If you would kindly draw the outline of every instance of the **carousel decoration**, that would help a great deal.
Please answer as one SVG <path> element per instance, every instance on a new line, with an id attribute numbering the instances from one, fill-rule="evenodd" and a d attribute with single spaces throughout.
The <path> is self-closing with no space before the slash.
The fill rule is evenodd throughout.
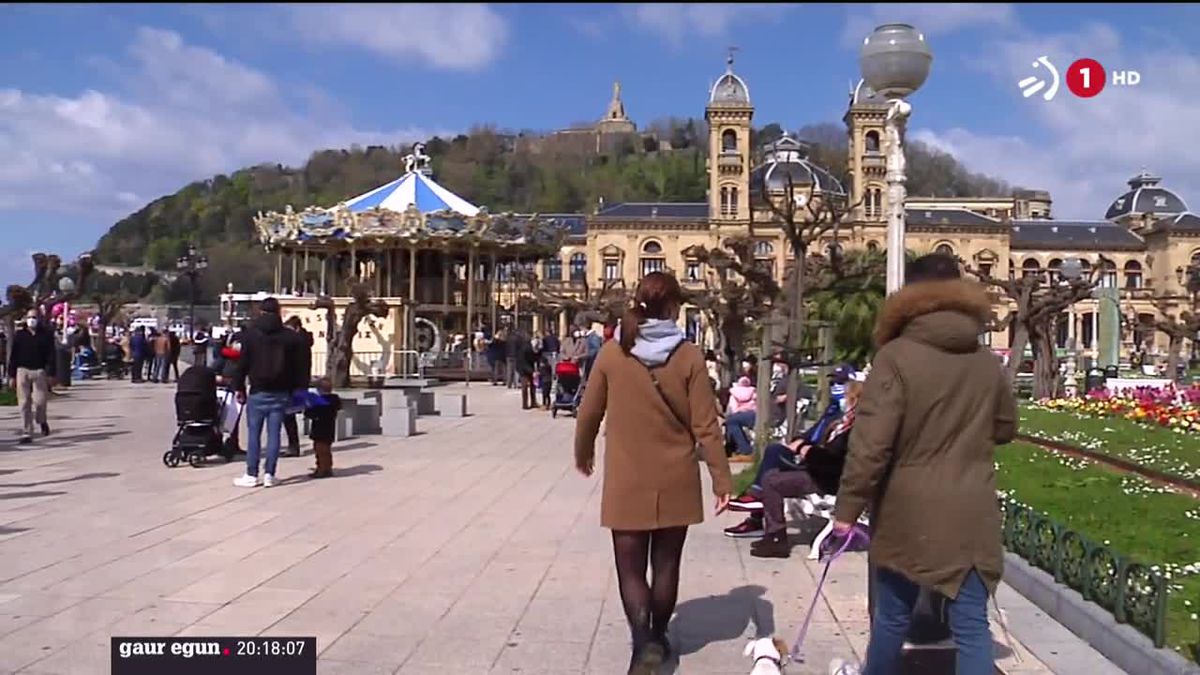
<path id="1" fill-rule="evenodd" d="M 565 226 L 554 219 L 522 214 L 493 214 L 459 196 L 432 180 L 431 159 L 419 142 L 404 159 L 406 172 L 397 179 L 329 208 L 311 206 L 298 212 L 289 206 L 282 212 L 259 213 L 254 220 L 260 243 L 276 257 L 274 288 L 276 294 L 311 295 L 332 298 L 338 306 L 349 303 L 354 290 L 369 289 L 372 296 L 404 311 L 402 347 L 413 350 L 430 342 L 417 325 L 418 316 L 431 321 L 443 335 L 472 332 L 487 314 L 493 326 L 497 319 L 500 271 L 515 264 L 526 264 L 557 253 L 567 232 Z"/>

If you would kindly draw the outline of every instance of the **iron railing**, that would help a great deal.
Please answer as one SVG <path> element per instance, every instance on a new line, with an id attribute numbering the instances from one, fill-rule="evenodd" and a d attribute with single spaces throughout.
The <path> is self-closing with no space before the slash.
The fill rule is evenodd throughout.
<path id="1" fill-rule="evenodd" d="M 1135 562 L 1107 546 L 1100 545 L 1027 506 L 1006 501 L 1002 504 L 1003 524 L 1003 540 L 1007 549 L 1044 571 L 1053 575 L 1056 581 L 1076 590 L 1086 599 L 1099 605 L 1111 613 L 1119 623 L 1127 623 L 1150 638 L 1156 647 L 1164 647 L 1168 587 L 1165 577 L 1150 566 Z"/>

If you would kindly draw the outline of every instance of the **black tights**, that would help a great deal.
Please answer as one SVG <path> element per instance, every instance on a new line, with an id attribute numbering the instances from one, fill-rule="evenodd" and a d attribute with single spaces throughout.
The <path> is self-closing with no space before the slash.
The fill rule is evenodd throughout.
<path id="1" fill-rule="evenodd" d="M 682 552 L 687 533 L 687 526 L 645 531 L 612 531 L 612 537 L 621 599 L 630 627 L 635 649 L 652 639 L 663 639 L 677 600 Z M 652 568 L 652 583 L 647 583 L 647 561 Z"/>

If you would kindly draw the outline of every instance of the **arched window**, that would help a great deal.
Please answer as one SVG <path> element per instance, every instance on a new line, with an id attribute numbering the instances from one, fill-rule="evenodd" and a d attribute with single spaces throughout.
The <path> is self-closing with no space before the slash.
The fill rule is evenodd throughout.
<path id="1" fill-rule="evenodd" d="M 1024 277 L 1035 276 L 1041 273 L 1041 269 L 1039 261 L 1030 257 L 1022 263 L 1022 276 Z"/>
<path id="2" fill-rule="evenodd" d="M 721 145 L 722 153 L 737 153 L 737 135 L 735 131 L 731 129 L 725 129 L 722 134 L 722 140 Z"/>
<path id="3" fill-rule="evenodd" d="M 569 273 L 571 281 L 585 281 L 587 277 L 587 259 L 585 253 L 576 253 L 571 256 Z"/>
<path id="4" fill-rule="evenodd" d="M 866 217 L 870 218 L 874 218 L 882 216 L 882 190 L 878 187 L 872 186 L 867 188 L 864 197 L 864 208 Z"/>
<path id="5" fill-rule="evenodd" d="M 954 256 L 955 254 L 953 248 L 948 243 L 942 243 L 937 245 L 935 249 L 935 253 L 943 255 Z"/>
<path id="6" fill-rule="evenodd" d="M 1130 289 L 1139 289 L 1143 287 L 1143 273 L 1141 264 L 1135 260 L 1130 260 L 1124 265 L 1125 288 Z"/>
<path id="7" fill-rule="evenodd" d="M 880 251 L 880 246 L 878 242 L 872 241 L 867 242 L 867 250 L 872 253 L 876 253 Z"/>
<path id="8" fill-rule="evenodd" d="M 562 262 L 560 257 L 556 255 L 543 261 L 543 281 L 551 282 L 556 281 L 561 281 L 562 277 Z"/>
<path id="9" fill-rule="evenodd" d="M 1107 288 L 1118 288 L 1118 283 L 1117 281 L 1118 275 L 1116 266 L 1114 262 L 1106 260 L 1102 266 L 1102 275 L 1101 286 Z"/>
<path id="10" fill-rule="evenodd" d="M 661 244 L 653 240 L 649 240 L 644 243 L 642 247 L 642 253 L 640 261 L 641 276 L 643 277 L 653 272 L 663 271 L 666 267 Z"/>
<path id="11" fill-rule="evenodd" d="M 754 255 L 756 260 L 756 264 L 773 277 L 775 276 L 776 265 L 774 247 L 771 242 L 763 240 L 755 241 L 754 250 Z"/>
<path id="12" fill-rule="evenodd" d="M 720 214 L 723 216 L 729 214 L 729 188 L 725 187 L 720 187 Z"/>
<path id="13" fill-rule="evenodd" d="M 729 215 L 736 216 L 738 212 L 738 188 L 734 187 L 730 189 L 730 198 Z"/>
<path id="14" fill-rule="evenodd" d="M 865 150 L 869 153 L 880 153 L 880 138 L 877 131 L 868 131 L 865 136 Z"/>
<path id="15" fill-rule="evenodd" d="M 1055 258 L 1048 263 L 1049 277 L 1049 282 L 1054 283 L 1061 279 L 1061 269 L 1064 262 L 1060 259 Z"/>
<path id="16" fill-rule="evenodd" d="M 723 186 L 721 189 L 721 201 L 720 214 L 723 216 L 736 216 L 738 208 L 738 188 L 731 186 Z"/>

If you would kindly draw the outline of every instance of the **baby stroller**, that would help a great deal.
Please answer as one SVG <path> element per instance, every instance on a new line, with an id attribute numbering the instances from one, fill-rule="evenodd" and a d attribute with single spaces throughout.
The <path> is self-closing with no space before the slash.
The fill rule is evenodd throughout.
<path id="1" fill-rule="evenodd" d="M 178 380 L 175 401 L 178 429 L 173 440 L 171 449 L 163 453 L 163 463 L 171 469 L 186 460 L 193 467 L 200 467 L 210 455 L 221 455 L 227 463 L 233 459 L 235 450 L 230 440 L 222 437 L 222 418 L 229 401 L 218 403 L 215 371 L 203 366 L 195 366 L 182 373 Z"/>
<path id="2" fill-rule="evenodd" d="M 582 398 L 583 389 L 580 369 L 578 365 L 569 361 L 562 361 L 555 366 L 555 387 L 554 396 L 551 406 L 552 417 L 556 417 L 559 410 L 568 411 L 575 416 Z"/>

